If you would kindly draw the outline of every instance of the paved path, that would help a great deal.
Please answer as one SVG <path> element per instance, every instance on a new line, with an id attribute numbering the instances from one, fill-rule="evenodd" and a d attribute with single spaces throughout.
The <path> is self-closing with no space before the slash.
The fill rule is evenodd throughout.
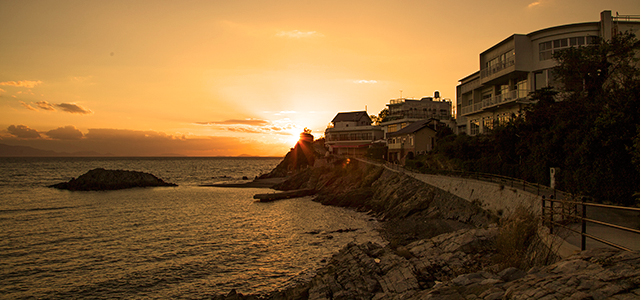
<path id="1" fill-rule="evenodd" d="M 629 232 L 608 227 L 600 224 L 588 223 L 586 227 L 587 234 L 603 239 L 635 251 L 640 251 L 640 237 L 638 233 Z M 640 218 L 639 211 L 630 211 L 597 207 L 587 207 L 587 218 L 635 229 L 639 230 Z M 580 234 L 564 229 L 565 230 L 557 230 L 555 234 L 564 239 L 567 243 L 566 247 L 572 252 L 580 250 L 581 244 L 581 238 Z M 360 159 L 359 161 L 384 167 L 388 170 L 409 175 L 418 180 L 428 183 L 424 178 L 424 174 L 412 172 L 395 165 L 375 163 Z M 587 237 L 586 244 L 586 248 L 589 249 L 608 247 L 612 247 Z M 571 228 L 580 232 L 581 230 L 581 223 L 570 224 Z M 437 176 L 448 177 L 441 175 L 432 175 Z"/>

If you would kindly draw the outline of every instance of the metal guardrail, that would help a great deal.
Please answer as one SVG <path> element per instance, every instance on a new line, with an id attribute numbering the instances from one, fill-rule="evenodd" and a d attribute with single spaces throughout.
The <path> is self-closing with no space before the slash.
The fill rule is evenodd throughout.
<path id="1" fill-rule="evenodd" d="M 640 230 L 587 218 L 587 211 L 586 207 L 598 207 L 611 209 L 615 209 L 640 212 L 640 208 L 627 207 L 584 202 L 586 197 L 581 197 L 582 201 L 574 201 L 566 199 L 573 199 L 573 195 L 569 193 L 561 191 L 545 186 L 506 176 L 492 174 L 460 171 L 432 170 L 428 173 L 415 170 L 407 169 L 399 165 L 388 163 L 382 163 L 388 168 L 401 172 L 408 171 L 426 174 L 453 176 L 492 182 L 501 184 L 532 193 L 542 197 L 542 206 L 541 215 L 542 223 L 549 226 L 551 235 L 554 231 L 554 227 L 561 227 L 581 235 L 581 250 L 586 250 L 586 239 L 588 238 L 616 248 L 624 251 L 635 252 L 628 248 L 587 233 L 587 223 L 593 223 L 624 231 L 640 234 Z M 581 231 L 578 231 L 565 225 L 569 221 L 581 221 Z M 359 160 L 368 162 L 364 158 Z M 562 203 L 555 207 L 555 203 Z M 548 201 L 550 206 L 545 206 Z M 578 216 L 580 211 L 582 216 Z"/>
<path id="2" fill-rule="evenodd" d="M 591 235 L 587 233 L 587 223 L 593 223 L 624 231 L 640 234 L 640 230 L 636 229 L 600 221 L 587 218 L 587 207 L 597 207 L 640 212 L 640 208 L 627 207 L 584 202 L 585 198 L 582 198 L 582 201 L 574 201 L 551 199 L 546 199 L 542 197 L 542 221 L 549 226 L 551 235 L 556 227 L 560 227 L 573 232 L 577 233 L 581 235 L 581 250 L 586 250 L 586 239 L 588 238 L 621 250 L 635 252 L 628 248 L 595 236 Z M 564 224 L 568 221 L 581 221 L 581 231 L 576 230 Z M 560 207 L 555 207 L 555 203 L 561 203 Z M 579 216 L 579 207 L 580 207 L 581 216 Z M 546 206 L 546 202 L 549 202 L 549 206 Z"/>
<path id="3" fill-rule="evenodd" d="M 640 212 L 639 208 L 591 203 L 585 202 L 585 197 L 581 197 L 582 201 L 572 201 L 574 195 L 538 184 L 505 176 L 492 174 L 458 171 L 449 171 L 435 170 L 429 174 L 440 175 L 455 176 L 498 183 L 532 193 L 542 197 L 542 203 L 541 218 L 544 224 L 549 225 L 551 235 L 555 226 L 563 228 L 581 235 L 581 250 L 586 250 L 586 239 L 588 238 L 621 250 L 633 252 L 634 250 L 628 248 L 587 233 L 587 223 L 597 224 L 624 231 L 640 234 L 640 230 L 636 229 L 591 219 L 587 218 L 587 207 L 597 207 Z M 570 221 L 581 221 L 581 231 L 573 229 L 564 224 Z M 555 202 L 560 204 L 555 207 Z M 555 219 L 555 214 L 558 218 L 559 220 Z M 545 205 L 549 202 L 549 206 Z"/>

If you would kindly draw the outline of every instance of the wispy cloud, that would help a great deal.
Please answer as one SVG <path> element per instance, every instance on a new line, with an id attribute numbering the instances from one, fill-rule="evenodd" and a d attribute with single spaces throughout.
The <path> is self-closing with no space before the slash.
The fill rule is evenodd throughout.
<path id="1" fill-rule="evenodd" d="M 292 130 L 298 127 L 287 118 L 276 120 L 277 121 L 272 121 L 257 119 L 246 119 L 242 120 L 238 119 L 233 119 L 221 121 L 200 122 L 196 122 L 194 124 L 211 126 L 214 129 L 234 132 L 256 134 L 268 134 L 289 135 L 293 135 Z M 295 111 L 282 111 L 274 115 L 289 114 L 295 114 Z"/>
<path id="2" fill-rule="evenodd" d="M 51 104 L 46 101 L 41 101 L 34 103 L 41 109 L 51 111 L 55 111 L 55 109 L 52 104 Z"/>
<path id="3" fill-rule="evenodd" d="M 33 111 L 37 111 L 37 109 L 30 105 L 22 101 L 20 101 L 21 105 L 26 108 Z"/>
<path id="4" fill-rule="evenodd" d="M 528 8 L 532 8 L 541 4 L 538 0 L 537 2 L 533 2 L 528 5 Z"/>
<path id="5" fill-rule="evenodd" d="M 196 124 L 203 125 L 243 125 L 260 126 L 267 125 L 270 123 L 269 122 L 265 120 L 255 119 L 248 119 L 242 120 L 236 119 L 233 119 L 229 120 L 220 121 L 200 122 L 196 122 Z"/>
<path id="6" fill-rule="evenodd" d="M 374 80 L 355 80 L 354 83 L 361 84 L 375 84 L 379 82 L 375 80 Z"/>
<path id="7" fill-rule="evenodd" d="M 31 139 L 32 138 L 41 138 L 40 134 L 35 130 L 28 127 L 29 126 L 21 125 L 10 125 L 7 129 L 8 132 L 12 135 L 19 138 Z"/>
<path id="8" fill-rule="evenodd" d="M 33 88 L 38 85 L 42 83 L 43 82 L 38 80 L 38 81 L 25 80 L 23 81 L 10 81 L 0 82 L 0 85 L 5 86 L 23 87 L 28 88 Z"/>
<path id="9" fill-rule="evenodd" d="M 89 114 L 93 113 L 92 111 L 74 103 L 62 103 L 60 104 L 55 104 L 55 106 L 56 106 L 63 110 L 63 111 L 75 114 Z"/>
<path id="10" fill-rule="evenodd" d="M 324 35 L 315 31 L 305 31 L 293 30 L 291 31 L 281 31 L 276 34 L 277 37 L 290 38 L 300 39 L 302 38 L 323 37 Z"/>

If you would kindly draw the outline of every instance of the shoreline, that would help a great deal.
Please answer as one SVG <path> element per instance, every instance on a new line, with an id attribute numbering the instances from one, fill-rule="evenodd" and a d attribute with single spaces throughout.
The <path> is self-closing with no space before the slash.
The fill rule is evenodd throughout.
<path id="1" fill-rule="evenodd" d="M 561 260 L 535 237 L 528 242 L 522 258 L 511 258 L 516 246 L 508 246 L 506 251 L 496 244 L 506 238 L 503 228 L 496 224 L 518 224 L 521 219 L 501 219 L 473 203 L 411 177 L 367 164 L 353 161 L 345 165 L 328 165 L 310 168 L 297 173 L 271 188 L 282 191 L 302 189 L 314 189 L 318 192 L 313 200 L 326 205 L 349 208 L 369 215 L 381 222 L 380 237 L 389 244 L 383 246 L 371 243 L 360 244 L 350 243 L 329 259 L 326 265 L 318 269 L 312 279 L 285 289 L 265 294 L 244 295 L 233 290 L 226 294 L 214 295 L 214 299 L 440 299 L 465 299 L 471 297 L 485 299 L 513 298 L 519 295 L 586 298 L 591 295 L 631 297 L 638 299 L 639 254 L 606 249 L 590 249 Z M 524 234 L 508 233 L 508 238 L 520 237 Z M 612 274 L 607 279 L 596 276 L 603 273 Z M 251 183 L 236 185 L 236 187 L 250 187 Z M 618 285 L 616 289 L 607 289 L 614 282 Z M 516 262 L 507 259 L 521 259 Z"/>
<path id="2" fill-rule="evenodd" d="M 207 184 L 202 184 L 197 186 L 206 187 L 220 187 L 243 188 L 272 188 L 275 186 L 284 182 L 289 178 L 285 177 L 276 177 L 274 178 L 262 178 L 256 179 L 250 182 L 240 183 L 229 183 Z"/>

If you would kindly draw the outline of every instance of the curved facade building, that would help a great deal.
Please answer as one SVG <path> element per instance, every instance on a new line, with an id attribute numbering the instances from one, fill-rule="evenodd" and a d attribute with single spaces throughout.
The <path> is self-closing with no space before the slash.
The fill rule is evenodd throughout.
<path id="1" fill-rule="evenodd" d="M 527 34 L 515 34 L 494 45 L 480 54 L 478 71 L 460 80 L 457 90 L 457 124 L 459 133 L 474 135 L 482 133 L 521 114 L 526 105 L 530 103 L 528 93 L 547 86 L 555 86 L 555 79 L 551 71 L 556 63 L 552 56 L 555 51 L 596 43 L 600 37 L 608 41 L 614 33 L 630 31 L 639 37 L 639 16 L 612 16 L 611 11 L 603 11 L 599 22 L 578 23 L 547 28 Z"/>

